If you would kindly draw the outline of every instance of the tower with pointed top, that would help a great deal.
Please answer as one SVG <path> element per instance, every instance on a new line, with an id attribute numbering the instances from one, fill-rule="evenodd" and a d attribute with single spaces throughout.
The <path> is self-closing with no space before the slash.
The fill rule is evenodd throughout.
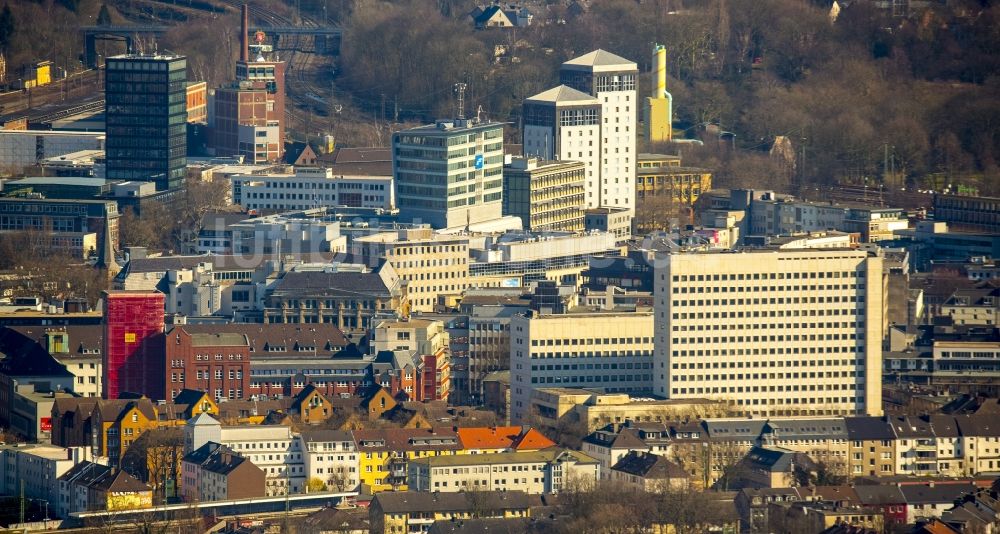
<path id="1" fill-rule="evenodd" d="M 587 196 L 588 206 L 597 207 L 635 209 L 635 180 L 637 153 L 636 146 L 637 110 L 639 105 L 636 89 L 638 70 L 636 63 L 600 49 L 563 63 L 560 69 L 560 83 L 597 98 L 601 106 L 599 159 L 600 157 L 598 185 L 594 198 Z"/>

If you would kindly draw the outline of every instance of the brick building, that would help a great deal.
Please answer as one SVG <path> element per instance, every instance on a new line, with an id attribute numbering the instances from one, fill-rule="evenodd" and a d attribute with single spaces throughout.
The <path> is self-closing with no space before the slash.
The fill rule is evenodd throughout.
<path id="1" fill-rule="evenodd" d="M 224 399 L 243 399 L 249 390 L 250 362 L 250 344 L 246 334 L 228 331 L 223 326 L 216 333 L 201 332 L 189 333 L 185 326 L 174 328 L 164 336 L 164 359 L 163 384 L 164 398 L 172 400 L 184 389 L 205 391 L 216 401 Z"/>

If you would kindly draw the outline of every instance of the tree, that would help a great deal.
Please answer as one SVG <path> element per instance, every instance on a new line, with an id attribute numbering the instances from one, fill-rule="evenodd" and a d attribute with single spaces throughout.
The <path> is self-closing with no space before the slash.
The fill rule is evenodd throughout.
<path id="1" fill-rule="evenodd" d="M 327 491 L 327 486 L 320 478 L 312 477 L 308 479 L 306 486 L 306 492 L 311 493 Z"/>
<path id="2" fill-rule="evenodd" d="M 166 501 L 168 497 L 166 493 L 168 480 L 172 480 L 176 489 L 179 475 L 184 444 L 183 434 L 180 428 L 159 428 L 144 431 L 128 449 L 121 460 L 121 468 L 142 481 L 147 482 L 154 489 L 154 502 L 158 504 Z"/>
<path id="3" fill-rule="evenodd" d="M 97 18 L 97 25 L 100 26 L 110 25 L 112 22 L 109 10 L 106 3 L 102 3 Z"/>
<path id="4" fill-rule="evenodd" d="M 0 12 L 0 51 L 5 51 L 10 45 L 16 30 L 16 23 L 14 16 L 8 3 L 5 3 L 3 8 Z"/>

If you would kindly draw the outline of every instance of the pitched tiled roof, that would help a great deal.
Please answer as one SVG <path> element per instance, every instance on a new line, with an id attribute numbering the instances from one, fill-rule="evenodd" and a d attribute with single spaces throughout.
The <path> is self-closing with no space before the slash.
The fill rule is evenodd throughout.
<path id="1" fill-rule="evenodd" d="M 570 66 L 585 66 L 589 67 L 596 66 L 620 66 L 624 68 L 636 68 L 636 64 L 633 62 L 601 49 L 599 49 L 573 59 L 564 62 L 563 65 Z"/>
<path id="2" fill-rule="evenodd" d="M 688 479 L 688 474 L 682 467 L 663 456 L 650 453 L 631 451 L 619 460 L 611 469 L 617 471 L 632 475 L 650 479 Z"/>
<path id="3" fill-rule="evenodd" d="M 517 436 L 512 444 L 512 448 L 516 450 L 527 450 L 542 449 L 556 446 L 556 443 L 549 439 L 536 429 L 530 427 L 522 431 L 519 436 Z"/>
<path id="4" fill-rule="evenodd" d="M 976 490 L 976 486 L 970 482 L 952 483 L 935 482 L 924 484 L 906 484 L 900 486 L 900 490 L 907 504 L 940 504 L 952 502 L 964 494 L 972 493 Z"/>
<path id="5" fill-rule="evenodd" d="M 858 417 L 849 417 L 845 418 L 845 425 L 849 439 L 853 441 L 880 440 L 891 440 L 895 438 L 892 427 L 887 420 L 879 417 L 862 416 Z"/>
<path id="6" fill-rule="evenodd" d="M 284 347 L 284 353 L 302 354 L 304 356 L 316 355 L 328 358 L 338 353 L 350 344 L 341 330 L 334 325 L 325 323 L 307 324 L 273 323 L 260 324 L 232 323 L 221 325 L 184 325 L 183 330 L 190 334 L 201 333 L 219 333 L 240 334 L 246 336 L 253 352 L 252 359 L 258 362 L 269 355 L 265 348 Z M 305 347 L 311 348 L 305 352 L 299 351 Z"/>
<path id="7" fill-rule="evenodd" d="M 361 452 L 371 451 L 444 450 L 462 450 L 462 445 L 457 433 L 451 428 L 436 427 L 436 428 L 413 429 L 393 428 L 374 430 L 358 430 L 354 432 L 355 442 Z"/>
<path id="8" fill-rule="evenodd" d="M 571 102 L 576 104 L 587 103 L 600 104 L 599 100 L 593 96 L 565 85 L 560 85 L 537 94 L 525 99 L 530 102 L 539 102 L 552 103 Z"/>

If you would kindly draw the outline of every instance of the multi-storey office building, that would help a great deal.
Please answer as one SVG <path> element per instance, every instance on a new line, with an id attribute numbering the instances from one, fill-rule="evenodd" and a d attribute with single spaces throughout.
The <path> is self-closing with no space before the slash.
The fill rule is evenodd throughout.
<path id="1" fill-rule="evenodd" d="M 278 174 L 252 175 L 238 174 L 231 177 L 234 204 L 238 204 L 247 210 L 276 211 L 303 210 L 326 206 L 341 206 L 391 209 L 395 208 L 395 193 L 391 176 L 354 176 L 336 175 L 331 169 L 299 167 L 294 174 Z"/>
<path id="2" fill-rule="evenodd" d="M 93 200 L 26 198 L 2 197 L 0 201 L 0 233 L 29 231 L 42 232 L 51 236 L 48 244 L 53 251 L 69 251 L 73 256 L 88 255 L 92 252 L 103 250 L 106 239 L 110 239 L 113 244 L 118 242 L 120 216 L 117 204 L 113 201 Z M 90 250 L 83 245 L 87 241 L 96 246 L 96 250 Z"/>
<path id="3" fill-rule="evenodd" d="M 425 222 L 436 228 L 456 228 L 501 218 L 502 208 L 503 126 L 499 123 L 482 123 L 469 119 L 457 119 L 401 131 L 393 134 L 393 173 L 396 183 L 396 192 L 402 220 Z"/>
<path id="4" fill-rule="evenodd" d="M 504 185 L 503 214 L 521 217 L 523 227 L 531 231 L 580 231 L 584 229 L 585 182 L 587 170 L 584 163 L 572 161 L 540 161 L 536 158 L 518 157 L 504 167 Z"/>
<path id="5" fill-rule="evenodd" d="M 563 63 L 560 70 L 560 82 L 579 91 L 592 95 L 597 98 L 601 105 L 600 124 L 600 181 L 595 204 L 588 195 L 588 207 L 613 207 L 634 209 L 635 197 L 636 139 L 637 115 L 639 104 L 636 90 L 637 64 L 603 50 L 596 50 Z"/>
<path id="6" fill-rule="evenodd" d="M 542 314 L 532 312 L 512 317 L 510 329 L 511 405 L 511 421 L 524 423 L 532 415 L 529 411 L 531 393 L 537 387 L 570 387 L 602 389 L 611 392 L 622 392 L 648 395 L 653 392 L 653 314 L 646 312 L 593 312 L 588 309 L 586 313 Z"/>
<path id="7" fill-rule="evenodd" d="M 507 452 L 484 455 L 462 455 L 429 457 L 411 461 L 408 467 L 408 490 L 413 491 L 453 492 L 474 491 L 523 491 L 530 494 L 557 493 L 566 488 L 569 481 L 586 484 L 596 483 L 600 476 L 600 462 L 580 452 L 554 447 L 540 451 L 530 452 Z"/>
<path id="8" fill-rule="evenodd" d="M 655 279 L 656 344 L 654 393 L 671 398 L 704 398 L 726 400 L 741 412 L 758 415 L 796 415 L 881 414 L 881 351 L 883 306 L 882 257 L 855 250 L 778 250 L 741 253 L 672 254 L 659 259 Z"/>
<path id="9" fill-rule="evenodd" d="M 961 229 L 989 232 L 1000 232 L 1000 198 L 994 197 L 982 197 L 958 195 L 945 195 L 940 194 L 933 196 L 934 220 L 943 221 L 954 227 Z"/>
<path id="10" fill-rule="evenodd" d="M 530 97 L 523 103 L 523 152 L 529 156 L 534 156 L 547 161 L 552 160 L 584 162 L 585 167 L 585 195 L 586 207 L 600 206 L 601 142 L 601 102 L 590 94 L 562 85 Z"/>
<path id="11" fill-rule="evenodd" d="M 105 80 L 106 119 L 106 178 L 119 180 L 154 181 L 158 190 L 176 189 L 182 185 L 185 175 L 187 143 L 186 131 L 187 113 L 187 66 L 185 56 L 143 55 L 126 54 L 107 58 Z"/>
<path id="12" fill-rule="evenodd" d="M 439 298 L 455 298 L 469 287 L 469 235 L 448 235 L 435 233 L 427 228 L 378 233 L 354 239 L 351 246 L 354 256 L 362 258 L 366 265 L 374 266 L 384 260 L 389 263 L 406 285 L 411 309 L 415 311 L 428 312 L 434 311 Z"/>

